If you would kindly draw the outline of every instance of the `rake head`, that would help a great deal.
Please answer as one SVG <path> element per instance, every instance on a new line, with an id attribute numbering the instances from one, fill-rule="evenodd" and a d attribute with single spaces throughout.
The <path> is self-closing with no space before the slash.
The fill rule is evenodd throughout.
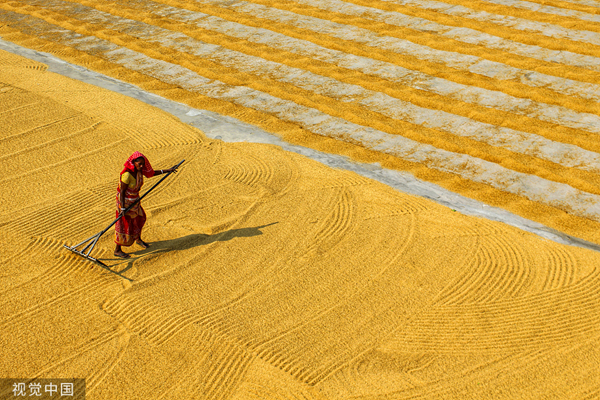
<path id="1" fill-rule="evenodd" d="M 95 263 L 103 268 L 108 271 L 121 277 L 122 278 L 132 282 L 133 280 L 123 275 L 119 272 L 111 269 L 105 264 L 101 261 L 96 258 L 90 256 L 91 251 L 92 251 L 101 235 L 105 232 L 103 231 L 91 237 L 76 245 L 69 247 L 71 246 L 64 245 L 65 248 L 78 255 L 86 259 Z M 85 246 L 80 250 L 76 249 L 81 246 Z"/>

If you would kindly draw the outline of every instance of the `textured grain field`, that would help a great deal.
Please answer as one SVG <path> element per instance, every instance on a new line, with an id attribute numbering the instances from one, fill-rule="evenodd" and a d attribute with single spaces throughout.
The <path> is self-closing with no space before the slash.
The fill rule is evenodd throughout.
<path id="1" fill-rule="evenodd" d="M 437 399 L 600 399 L 600 253 L 553 243 L 504 224 L 467 216 L 344 170 L 335 170 L 272 145 L 214 141 L 170 115 L 138 101 L 48 72 L 45 65 L 0 51 L 0 317 L 0 377 L 83 377 L 90 399 L 364 400 Z M 23 0 L 0 2 L 0 38 L 138 85 L 149 92 L 251 123 L 295 143 L 413 173 L 417 177 L 595 243 L 600 243 L 600 122 L 600 3 L 591 0 L 381 1 L 290 0 L 286 1 L 87 1 Z M 151 249 L 128 248 L 134 257 L 125 261 L 112 257 L 112 230 L 101 241 L 95 255 L 133 280 L 132 284 L 79 259 L 61 248 L 100 231 L 112 220 L 117 179 L 124 160 L 136 149 L 148 156 L 155 168 L 166 168 L 185 158 L 185 165 L 143 201 L 149 218 L 143 234 Z"/>

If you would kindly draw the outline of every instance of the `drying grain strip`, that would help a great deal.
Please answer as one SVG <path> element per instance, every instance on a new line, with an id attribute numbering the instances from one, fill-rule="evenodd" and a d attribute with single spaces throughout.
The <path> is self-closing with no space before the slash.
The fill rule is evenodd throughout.
<path id="1" fill-rule="evenodd" d="M 559 51 L 541 48 L 521 43 L 484 33 L 473 29 L 443 25 L 422 18 L 414 17 L 395 12 L 385 11 L 377 8 L 361 6 L 337 0 L 289 0 L 296 3 L 308 5 L 323 10 L 354 16 L 391 25 L 408 28 L 423 32 L 430 33 L 461 42 L 483 46 L 543 61 L 558 63 L 596 71 L 600 71 L 600 62 L 598 57 L 580 54 L 569 51 Z M 196 0 L 199 2 L 211 4 L 218 0 Z M 243 4 L 236 7 L 237 10 L 247 6 Z M 331 34 L 325 30 L 320 33 Z"/>
<path id="2" fill-rule="evenodd" d="M 596 15 L 580 11 L 556 7 L 520 0 L 480 0 L 480 1 L 514 8 L 532 11 L 539 13 L 544 13 L 563 17 L 567 17 L 596 23 L 600 23 L 600 15 Z"/>
<path id="3" fill-rule="evenodd" d="M 362 106 L 396 119 L 418 124 L 459 134 L 489 143 L 513 143 L 511 150 L 532 154 L 528 148 L 520 149 L 516 143 L 532 142 L 538 156 L 556 162 L 563 159 L 594 158 L 592 154 L 576 147 L 565 145 L 567 154 L 552 158 L 556 150 L 549 151 L 537 150 L 549 147 L 556 147 L 556 142 L 551 146 L 544 138 L 505 128 L 499 128 L 445 112 L 427 109 L 352 85 L 287 66 L 196 40 L 183 34 L 110 14 L 59 0 L 21 0 L 26 4 L 43 6 L 47 9 L 59 11 L 64 15 L 98 25 L 98 29 L 111 29 L 117 32 L 127 33 L 137 38 L 182 52 L 200 57 L 261 77 L 274 79 L 345 102 L 356 102 Z M 499 92 L 463 85 L 417 72 L 396 67 L 399 78 L 396 82 L 458 100 L 486 107 L 523 115 L 576 129 L 585 130 L 594 133 L 600 133 L 600 116 L 588 113 L 578 113 L 566 108 L 517 98 Z M 388 70 L 394 66 L 386 65 Z"/>
<path id="4" fill-rule="evenodd" d="M 523 31 L 535 33 L 550 37 L 582 42 L 596 45 L 600 45 L 600 35 L 596 32 L 590 31 L 569 29 L 553 24 L 529 20 L 527 19 L 492 13 L 463 6 L 436 1 L 396 0 L 379 0 L 385 1 L 390 3 L 430 10 L 447 15 L 471 19 L 477 21 L 486 22 Z"/>

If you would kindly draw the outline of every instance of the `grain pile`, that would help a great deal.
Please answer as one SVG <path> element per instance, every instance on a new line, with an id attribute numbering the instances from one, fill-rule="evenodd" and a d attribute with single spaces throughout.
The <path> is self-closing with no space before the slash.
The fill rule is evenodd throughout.
<path id="1" fill-rule="evenodd" d="M 0 51 L 0 266 L 0 377 L 85 377 L 89 399 L 306 399 L 310 400 L 491 399 L 591 399 L 600 397 L 600 253 L 557 244 L 500 223 L 465 216 L 427 200 L 399 193 L 384 185 L 265 144 L 227 143 L 209 138 L 170 115 L 138 101 L 48 72 L 45 65 Z M 317 0 L 257 1 L 178 0 L 98 1 L 20 0 L 0 3 L 0 37 L 132 83 L 161 96 L 237 118 L 282 136 L 285 140 L 414 173 L 417 177 L 600 244 L 599 134 L 600 16 L 596 2 L 589 0 L 510 1 Z M 62 249 L 100 231 L 114 218 L 114 198 L 121 164 L 136 149 L 147 155 L 155 168 L 166 168 L 185 158 L 186 164 L 142 202 L 149 218 L 142 237 L 153 246 L 126 248 L 132 259 L 113 258 L 112 234 L 102 237 L 95 255 L 135 281 L 127 282 Z"/>

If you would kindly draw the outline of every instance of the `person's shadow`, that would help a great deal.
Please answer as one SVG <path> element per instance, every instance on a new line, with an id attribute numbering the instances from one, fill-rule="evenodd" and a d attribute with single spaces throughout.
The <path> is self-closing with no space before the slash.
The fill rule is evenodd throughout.
<path id="1" fill-rule="evenodd" d="M 194 247 L 207 245 L 219 241 L 228 241 L 240 237 L 250 237 L 262 235 L 261 229 L 279 223 L 273 221 L 272 223 L 260 226 L 235 229 L 232 229 L 210 235 L 201 233 L 197 234 L 193 234 L 178 238 L 161 241 L 149 242 L 150 246 L 149 248 L 130 253 L 132 257 L 121 261 L 128 263 L 127 267 L 119 272 L 124 273 L 132 267 L 135 260 L 152 254 L 165 253 L 171 251 L 175 251 L 186 250 Z M 117 263 L 113 265 L 116 265 L 121 263 Z"/>

